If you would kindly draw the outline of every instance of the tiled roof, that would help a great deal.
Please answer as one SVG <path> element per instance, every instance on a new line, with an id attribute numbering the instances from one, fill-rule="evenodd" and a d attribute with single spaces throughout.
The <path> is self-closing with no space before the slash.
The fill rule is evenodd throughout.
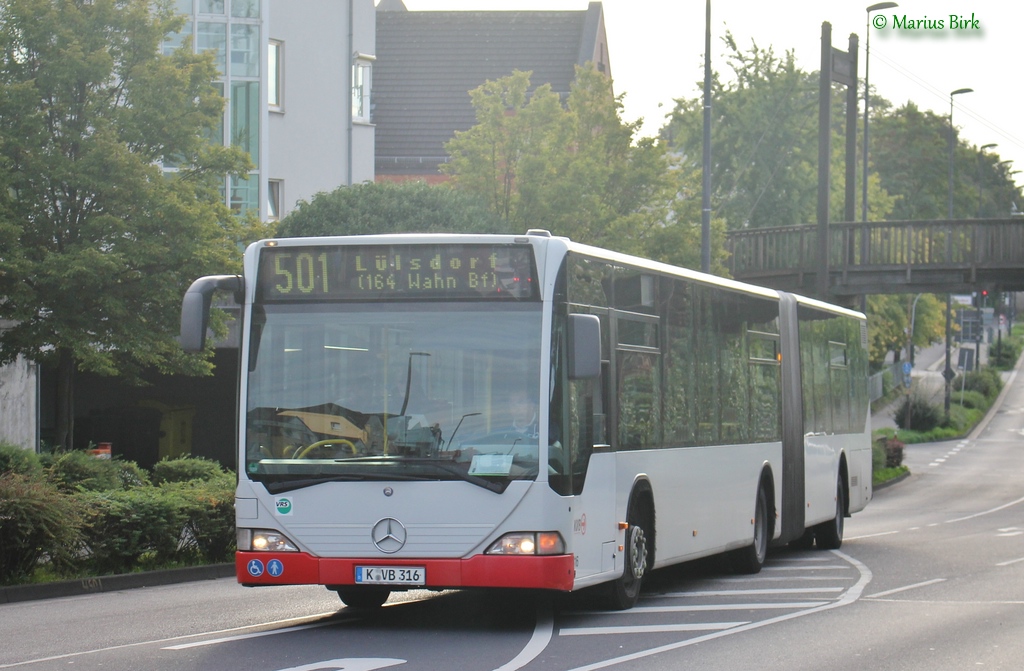
<path id="1" fill-rule="evenodd" d="M 601 3 L 592 3 L 588 11 L 435 12 L 377 11 L 376 58 L 373 74 L 373 112 L 377 174 L 414 173 L 435 174 L 444 154 L 444 144 L 459 130 L 466 130 L 475 124 L 475 116 L 468 92 L 486 81 L 506 76 L 515 70 L 532 71 L 531 86 L 550 83 L 555 92 L 568 93 L 575 65 L 594 60 L 594 46 L 601 23 Z"/>

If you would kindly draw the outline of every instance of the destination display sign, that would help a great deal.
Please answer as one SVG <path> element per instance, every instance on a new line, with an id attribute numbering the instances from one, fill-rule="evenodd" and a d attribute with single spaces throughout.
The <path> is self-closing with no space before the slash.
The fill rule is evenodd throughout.
<path id="1" fill-rule="evenodd" d="M 538 295 L 535 264 L 531 245 L 501 244 L 432 244 L 277 246 L 265 246 L 261 251 L 257 284 L 257 301 L 264 302 L 338 300 L 477 299 L 500 300 L 535 299 Z"/>

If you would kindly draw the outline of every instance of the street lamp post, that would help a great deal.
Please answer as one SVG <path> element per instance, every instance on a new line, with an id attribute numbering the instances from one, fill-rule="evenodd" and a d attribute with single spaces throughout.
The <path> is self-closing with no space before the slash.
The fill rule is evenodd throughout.
<path id="1" fill-rule="evenodd" d="M 948 151 L 949 164 L 948 169 L 948 207 L 947 212 L 949 223 L 947 227 L 947 264 L 951 259 L 952 251 L 953 190 L 955 129 L 953 125 L 953 96 L 973 92 L 972 88 L 959 88 L 950 93 L 950 120 Z M 951 350 L 951 318 L 950 314 L 952 298 L 950 293 L 947 293 L 945 324 L 945 365 L 943 374 L 945 381 L 944 406 L 944 417 L 947 424 L 950 416 L 951 384 L 954 375 L 950 362 Z"/>
<path id="2" fill-rule="evenodd" d="M 983 177 L 982 173 L 984 150 L 998 146 L 998 143 L 990 143 L 981 146 L 979 149 L 978 164 L 978 189 L 979 193 L 978 200 L 978 219 L 982 218 L 983 214 L 983 206 L 982 202 L 983 196 Z"/>
<path id="3" fill-rule="evenodd" d="M 882 2 L 866 7 L 867 17 L 865 63 L 864 106 L 863 158 L 862 199 L 862 222 L 868 222 L 868 180 L 869 166 L 868 162 L 869 146 L 869 69 L 871 25 L 870 21 L 872 12 L 893 8 L 899 5 L 895 2 Z"/>

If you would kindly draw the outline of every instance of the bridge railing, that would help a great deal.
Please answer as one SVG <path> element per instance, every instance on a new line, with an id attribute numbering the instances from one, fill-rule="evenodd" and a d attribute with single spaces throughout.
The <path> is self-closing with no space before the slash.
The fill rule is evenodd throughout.
<path id="1" fill-rule="evenodd" d="M 906 221 L 830 224 L 829 267 L 833 271 L 855 268 L 859 270 L 925 267 L 970 268 L 999 267 L 1024 263 L 1024 219 L 982 219 L 953 221 Z M 726 245 L 730 253 L 730 269 L 734 277 L 773 274 L 782 271 L 812 273 L 819 268 L 816 225 L 795 226 L 741 230 L 728 233 Z"/>

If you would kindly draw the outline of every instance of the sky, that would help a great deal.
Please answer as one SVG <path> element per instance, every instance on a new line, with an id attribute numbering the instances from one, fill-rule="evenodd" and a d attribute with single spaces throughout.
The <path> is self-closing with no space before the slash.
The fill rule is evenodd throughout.
<path id="1" fill-rule="evenodd" d="M 976 147 L 994 143 L 999 146 L 985 150 L 1013 163 L 1010 169 L 1023 171 L 1014 177 L 1018 184 L 1024 183 L 1024 4 L 1006 0 L 901 0 L 896 8 L 877 11 L 869 15 L 878 25 L 869 29 L 867 8 L 874 0 L 847 1 L 791 0 L 782 4 L 752 0 L 711 0 L 712 66 L 725 79 L 731 74 L 722 39 L 729 30 L 743 52 L 755 41 L 760 48 L 772 47 L 778 56 L 792 50 L 800 67 L 809 72 L 819 70 L 822 22 L 832 24 L 832 46 L 846 52 L 851 32 L 859 35 L 859 75 L 863 78 L 866 41 L 870 40 L 869 83 L 876 94 L 899 106 L 909 101 L 945 117 L 950 114 L 950 91 L 970 87 L 974 92 L 954 96 L 953 119 L 962 139 Z M 698 0 L 602 0 L 615 94 L 625 94 L 623 118 L 628 122 L 643 118 L 642 135 L 655 135 L 677 99 L 701 96 L 705 26 L 705 2 Z M 588 0 L 403 0 L 410 11 L 455 10 L 586 10 Z M 920 20 L 921 29 L 898 28 Z M 962 27 L 951 28 L 950 16 Z"/>

